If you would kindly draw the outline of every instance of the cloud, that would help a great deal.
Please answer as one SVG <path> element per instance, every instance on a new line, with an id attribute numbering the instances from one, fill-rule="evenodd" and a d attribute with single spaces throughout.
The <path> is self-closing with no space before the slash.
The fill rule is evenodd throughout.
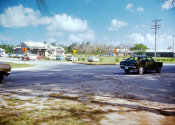
<path id="1" fill-rule="evenodd" d="M 46 40 L 50 43 L 53 43 L 58 41 L 54 38 L 49 38 Z"/>
<path id="2" fill-rule="evenodd" d="M 134 4 L 132 3 L 128 3 L 125 8 L 126 9 L 132 11 L 133 11 Z"/>
<path id="3" fill-rule="evenodd" d="M 134 4 L 132 3 L 128 3 L 125 8 L 126 9 L 132 12 L 133 10 L 134 12 L 135 7 L 134 9 Z M 144 8 L 140 6 L 138 6 L 137 9 L 137 11 L 142 12 L 144 12 Z"/>
<path id="4" fill-rule="evenodd" d="M 131 33 L 133 34 L 130 34 L 126 37 L 130 39 L 135 43 L 143 43 L 145 40 L 144 36 L 140 34 L 136 33 Z"/>
<path id="5" fill-rule="evenodd" d="M 146 26 L 143 24 L 141 25 L 135 25 L 134 28 L 136 29 L 140 28 L 144 28 Z"/>
<path id="6" fill-rule="evenodd" d="M 82 20 L 77 18 L 73 18 L 73 17 L 67 15 L 67 14 L 64 14 L 60 15 L 56 15 L 53 17 L 53 21 L 52 22 L 47 28 L 47 30 L 52 31 L 57 30 L 72 31 L 84 31 L 88 29 L 88 25 L 86 20 Z"/>
<path id="7" fill-rule="evenodd" d="M 25 8 L 20 4 L 21 5 L 7 8 L 3 14 L 0 14 L 0 24 L 5 27 L 24 27 L 30 25 L 37 25 L 37 20 L 40 14 L 39 11 L 34 11 L 34 10 L 29 8 Z"/>
<path id="8" fill-rule="evenodd" d="M 78 42 L 87 41 L 91 41 L 95 40 L 95 36 L 94 31 L 90 30 L 85 33 L 77 34 L 73 34 L 69 35 L 69 40 L 73 42 Z"/>
<path id="9" fill-rule="evenodd" d="M 47 25 L 47 30 L 52 31 L 58 30 L 69 31 L 83 31 L 88 30 L 88 25 L 86 20 L 82 20 L 78 18 L 75 18 L 66 14 L 59 15 L 57 14 L 51 17 L 42 17 L 39 11 L 36 11 L 30 8 L 27 8 L 23 7 L 20 3 L 20 5 L 12 7 L 7 8 L 4 13 L 0 14 L 0 25 L 4 27 L 17 28 L 22 27 L 26 27 L 30 25 L 34 26 L 41 25 Z"/>
<path id="10" fill-rule="evenodd" d="M 145 11 L 143 10 L 145 9 L 139 6 L 137 7 L 137 11 L 141 12 Z"/>
<path id="11" fill-rule="evenodd" d="M 62 37 L 64 34 L 62 32 L 58 32 L 54 31 L 53 32 L 49 32 L 46 34 L 47 36 L 56 37 Z"/>
<path id="12" fill-rule="evenodd" d="M 113 19 L 111 22 L 111 24 L 109 28 L 108 29 L 108 30 L 117 31 L 121 28 L 127 26 L 128 24 L 126 22 L 117 20 L 118 19 Z"/>
<path id="13" fill-rule="evenodd" d="M 167 10 L 171 9 L 175 7 L 175 2 L 172 1 L 174 0 L 166 0 L 162 6 L 161 7 L 162 9 Z"/>
<path id="14" fill-rule="evenodd" d="M 148 46 L 148 48 L 153 49 L 154 49 L 155 39 L 154 35 L 150 34 L 151 33 L 141 34 L 137 33 L 133 33 L 125 36 L 126 40 L 132 42 L 134 44 L 139 43 L 143 43 L 143 44 Z M 164 50 L 168 48 L 168 47 L 172 45 L 172 36 L 170 35 L 164 34 L 160 34 L 162 35 L 158 35 L 157 38 L 157 49 L 164 49 Z"/>

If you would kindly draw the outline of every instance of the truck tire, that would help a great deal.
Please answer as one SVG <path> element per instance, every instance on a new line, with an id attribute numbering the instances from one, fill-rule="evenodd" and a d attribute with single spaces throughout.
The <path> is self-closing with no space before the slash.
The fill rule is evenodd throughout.
<path id="1" fill-rule="evenodd" d="M 160 73 L 161 71 L 161 67 L 157 67 L 156 69 L 156 73 Z"/>
<path id="2" fill-rule="evenodd" d="M 144 68 L 142 67 L 140 67 L 138 71 L 139 74 L 142 75 L 144 71 Z"/>
<path id="3" fill-rule="evenodd" d="M 4 78 L 4 76 L 1 72 L 0 74 L 0 82 L 2 82 Z"/>
<path id="4" fill-rule="evenodd" d="M 129 69 L 125 69 L 125 73 L 129 74 L 128 73 L 131 71 Z"/>

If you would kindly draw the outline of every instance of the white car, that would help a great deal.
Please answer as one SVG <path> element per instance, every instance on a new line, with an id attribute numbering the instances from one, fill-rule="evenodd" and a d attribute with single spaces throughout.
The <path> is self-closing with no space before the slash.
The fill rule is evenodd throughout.
<path id="1" fill-rule="evenodd" d="M 54 56 L 49 56 L 48 58 L 51 60 L 56 60 L 56 57 Z"/>
<path id="2" fill-rule="evenodd" d="M 37 58 L 38 57 L 34 54 L 30 54 L 32 55 L 29 55 L 29 60 L 36 60 Z"/>
<path id="3" fill-rule="evenodd" d="M 90 56 L 89 58 L 88 56 L 88 62 L 99 62 L 99 59 L 98 58 L 94 56 Z"/>

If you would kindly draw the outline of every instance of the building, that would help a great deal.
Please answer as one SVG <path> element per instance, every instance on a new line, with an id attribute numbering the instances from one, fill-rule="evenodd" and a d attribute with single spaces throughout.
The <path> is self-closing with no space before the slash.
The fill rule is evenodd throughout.
<path id="1" fill-rule="evenodd" d="M 116 55 L 119 56 L 128 56 L 132 55 L 133 51 L 132 51 L 128 49 L 117 49 L 117 51 Z M 114 50 L 113 49 L 113 51 L 114 51 Z"/>
<path id="2" fill-rule="evenodd" d="M 5 50 L 1 48 L 0 49 L 0 56 L 5 55 Z"/>
<path id="3" fill-rule="evenodd" d="M 22 48 L 26 47 L 28 51 L 27 50 L 27 54 L 35 54 L 41 56 L 51 56 L 64 55 L 65 50 L 64 49 L 63 47 L 56 47 L 50 44 L 45 43 L 41 42 L 22 42 L 19 46 L 14 48 L 14 53 L 17 54 L 23 54 Z"/>
<path id="4" fill-rule="evenodd" d="M 175 52 L 174 52 L 171 50 L 157 50 L 156 55 L 156 57 L 174 57 L 175 59 Z M 117 51 L 116 55 L 119 56 L 129 56 L 135 53 L 135 52 L 138 53 L 136 51 L 132 51 L 128 49 L 117 49 Z M 148 56 L 154 57 L 154 50 L 146 50 L 145 54 Z"/>
<path id="5" fill-rule="evenodd" d="M 175 57 L 175 52 L 174 52 L 171 50 L 156 50 L 156 56 L 157 57 Z M 155 51 L 153 50 L 147 50 L 146 53 L 146 55 L 153 57 L 154 57 L 154 53 Z"/>

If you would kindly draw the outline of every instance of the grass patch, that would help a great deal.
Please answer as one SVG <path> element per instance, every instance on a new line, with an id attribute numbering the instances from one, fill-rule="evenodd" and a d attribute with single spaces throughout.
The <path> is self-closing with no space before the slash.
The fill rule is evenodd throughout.
<path id="1" fill-rule="evenodd" d="M 6 98 L 6 103 L 7 101 L 8 106 L 16 106 L 21 105 L 25 103 L 25 101 L 17 99 L 11 98 L 7 99 Z"/>
<path id="2" fill-rule="evenodd" d="M 26 63 L 20 64 L 9 62 L 5 62 L 8 63 L 11 67 L 12 68 L 20 68 L 33 67 L 35 65 L 25 64 Z"/>
<path id="3" fill-rule="evenodd" d="M 30 125 L 46 124 L 73 125 L 88 125 L 99 124 L 102 119 L 104 118 L 103 114 L 107 113 L 105 112 L 97 105 L 95 105 L 91 106 L 91 103 L 86 103 L 78 101 L 78 97 L 73 97 L 61 94 L 53 93 L 51 93 L 46 101 L 39 104 L 37 104 L 37 106 L 41 105 L 42 106 L 47 106 L 47 107 L 39 109 L 34 106 L 21 106 L 21 108 L 16 108 L 15 106 L 21 105 L 26 103 L 27 102 L 34 104 L 38 99 L 39 98 L 36 98 L 28 100 L 21 100 L 12 98 L 6 99 L 4 99 L 9 107 L 1 106 L 0 119 L 0 124 L 17 125 L 25 125 L 32 124 Z M 93 97 L 94 94 L 90 94 L 87 96 Z"/>
<path id="4" fill-rule="evenodd" d="M 54 93 L 52 93 L 48 96 L 54 98 L 67 99 L 75 100 L 79 98 L 78 97 L 74 97 L 66 95 Z"/>

